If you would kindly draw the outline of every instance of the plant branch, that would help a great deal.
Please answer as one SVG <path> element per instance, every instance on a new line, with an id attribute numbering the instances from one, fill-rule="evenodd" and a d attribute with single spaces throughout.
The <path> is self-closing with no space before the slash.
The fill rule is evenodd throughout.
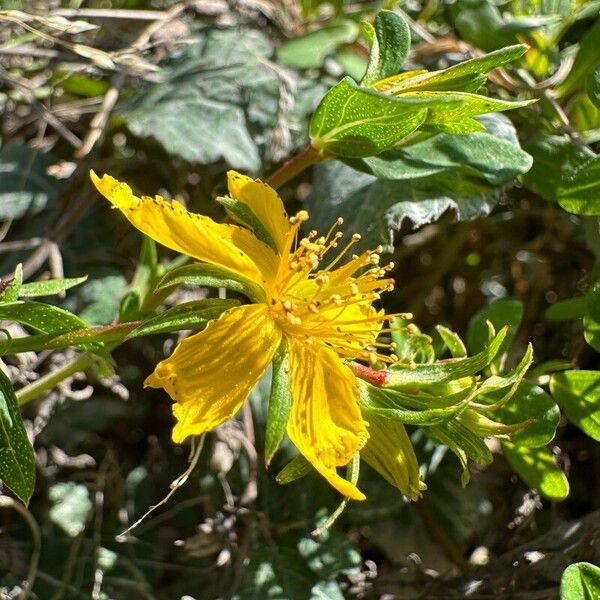
<path id="1" fill-rule="evenodd" d="M 284 163 L 280 168 L 267 178 L 266 182 L 274 189 L 278 189 L 295 177 L 304 170 L 310 166 L 326 159 L 326 157 L 318 150 L 310 145 L 300 153 Z"/>

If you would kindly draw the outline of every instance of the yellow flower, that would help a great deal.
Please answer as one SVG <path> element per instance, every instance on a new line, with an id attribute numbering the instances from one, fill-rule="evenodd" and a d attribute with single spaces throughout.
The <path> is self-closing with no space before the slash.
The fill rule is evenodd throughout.
<path id="1" fill-rule="evenodd" d="M 304 210 L 289 219 L 277 193 L 267 185 L 234 172 L 228 172 L 229 195 L 250 210 L 271 245 L 260 240 L 251 230 L 234 224 L 220 224 L 203 215 L 189 213 L 178 201 L 168 202 L 162 198 L 136 197 L 129 186 L 105 174 L 102 178 L 90 172 L 95 186 L 137 229 L 168 248 L 219 267 L 260 290 L 259 302 L 229 309 L 200 332 L 181 341 L 171 356 L 159 363 L 144 385 L 164 389 L 174 401 L 173 412 L 177 422 L 172 432 L 175 443 L 210 430 L 234 415 L 264 372 L 284 338 L 287 345 L 292 403 L 287 428 L 288 437 L 302 454 L 327 481 L 347 498 L 360 500 L 366 497 L 352 484 L 337 474 L 336 468 L 347 464 L 366 444 L 369 434 L 360 410 L 357 378 L 344 360 L 391 360 L 376 350 L 389 345 L 376 342 L 386 316 L 371 305 L 381 292 L 392 289 L 393 281 L 385 276 L 393 265 L 379 266 L 379 249 L 351 255 L 342 266 L 340 262 L 360 237 L 355 235 L 334 258 L 320 267 L 326 253 L 337 247 L 342 234 L 336 231 L 340 218 L 324 237 L 313 231 L 299 241 L 299 228 L 309 217 Z"/>

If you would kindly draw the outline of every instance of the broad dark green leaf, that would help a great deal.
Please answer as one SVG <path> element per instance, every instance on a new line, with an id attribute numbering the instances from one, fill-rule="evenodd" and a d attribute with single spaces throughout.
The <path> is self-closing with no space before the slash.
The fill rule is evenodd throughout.
<path id="1" fill-rule="evenodd" d="M 33 493 L 35 482 L 35 462 L 33 450 L 27 436 L 21 417 L 17 400 L 11 383 L 1 369 L 0 372 L 0 478 L 5 485 L 14 492 L 23 503 L 27 504 Z"/>
<path id="2" fill-rule="evenodd" d="M 566 415 L 568 419 L 595 440 L 600 441 L 600 371 L 572 370 L 554 374 L 551 379 L 550 386 L 551 393 Z"/>
<path id="3" fill-rule="evenodd" d="M 488 344 L 488 330 L 486 321 L 490 321 L 496 330 L 505 326 L 509 327 L 504 346 L 504 350 L 510 345 L 520 325 L 523 315 L 523 305 L 521 301 L 511 298 L 503 298 L 494 301 L 477 312 L 470 320 L 467 331 L 467 346 L 470 352 L 481 352 Z"/>
<path id="4" fill-rule="evenodd" d="M 192 41 L 179 46 L 164 65 L 160 83 L 139 85 L 133 99 L 121 107 L 120 113 L 132 132 L 141 137 L 152 137 L 162 144 L 168 153 L 194 163 L 206 164 L 224 160 L 233 168 L 257 172 L 261 167 L 261 153 L 275 143 L 280 94 L 280 81 L 276 70 L 267 66 L 273 51 L 272 44 L 264 33 L 254 28 L 205 28 L 191 34 Z"/>
<path id="5" fill-rule="evenodd" d="M 353 42 L 358 34 L 358 28 L 355 22 L 348 19 L 343 19 L 336 23 L 322 27 L 298 37 L 294 38 L 283 43 L 277 52 L 278 60 L 286 65 L 300 69 L 318 68 L 322 66 L 325 59 L 331 53 L 341 44 Z"/>
<path id="6" fill-rule="evenodd" d="M 398 73 L 405 60 L 409 50 L 411 41 L 410 30 L 404 19 L 396 13 L 386 10 L 378 12 L 373 25 L 367 22 L 362 23 L 363 33 L 370 45 L 370 55 L 367 70 L 364 77 L 361 81 L 361 85 L 368 85 L 377 81 Z"/>
<path id="7" fill-rule="evenodd" d="M 346 230 L 359 232 L 363 238 L 358 246 L 363 250 L 381 243 L 390 248 L 394 233 L 408 219 L 416 228 L 436 220 L 447 211 L 452 211 L 458 220 L 467 220 L 487 215 L 500 199 L 500 186 L 509 183 L 517 174 L 527 170 L 531 163 L 530 157 L 519 148 L 514 128 L 503 115 L 487 115 L 480 118 L 487 128 L 487 133 L 454 136 L 442 134 L 418 143 L 363 160 L 345 159 L 352 167 L 372 174 L 357 172 L 334 160 L 318 165 L 314 170 L 313 189 L 306 202 L 311 218 L 325 229 L 339 216 L 344 217 Z"/>
<path id="8" fill-rule="evenodd" d="M 521 383 L 508 403 L 488 415 L 504 424 L 515 424 L 525 422 L 530 419 L 534 420 L 525 428 L 515 432 L 510 436 L 513 444 L 530 447 L 541 447 L 553 440 L 560 418 L 560 411 L 556 403 L 543 389 L 538 386 L 527 383 Z"/>
<path id="9" fill-rule="evenodd" d="M 244 570 L 244 577 L 241 588 L 236 596 L 236 600 L 290 600 L 294 598 L 312 600 L 312 590 L 318 581 L 318 577 L 309 567 L 293 545 L 285 545 L 272 543 L 261 543 L 250 557 L 250 561 Z"/>
<path id="10" fill-rule="evenodd" d="M 274 357 L 272 363 L 272 380 L 269 400 L 265 433 L 265 463 L 268 465 L 280 444 L 285 434 L 290 408 L 292 403 L 287 355 L 287 345 L 284 339 Z"/>
<path id="11" fill-rule="evenodd" d="M 225 311 L 240 304 L 237 300 L 205 299 L 183 303 L 173 307 L 158 315 L 149 319 L 134 329 L 127 335 L 127 339 L 141 336 L 168 332 L 176 330 L 191 329 L 197 329 L 203 327 L 207 322 L 217 318 Z"/>
<path id="12" fill-rule="evenodd" d="M 87 276 L 81 276 L 83 277 L 74 278 L 56 279 L 52 280 L 31 282 L 22 285 L 19 293 L 19 297 L 37 297 L 55 295 L 65 290 L 69 289 L 82 283 L 87 280 Z"/>
<path id="13" fill-rule="evenodd" d="M 583 318 L 586 312 L 586 308 L 587 302 L 586 297 L 582 296 L 558 301 L 551 305 L 546 311 L 545 315 L 548 320 L 555 321 L 559 321 L 577 319 Z"/>
<path id="14" fill-rule="evenodd" d="M 13 219 L 18 219 L 27 214 L 36 214 L 43 210 L 49 202 L 57 196 L 60 186 L 58 180 L 47 175 L 45 170 L 57 160 L 38 149 L 35 150 L 16 140 L 2 146 L 0 150 L 0 171 L 2 175 L 2 186 L 0 190 L 0 220 Z"/>
<path id="15" fill-rule="evenodd" d="M 453 171 L 460 172 L 465 177 L 482 178 L 492 186 L 500 186 L 512 180 L 516 175 L 526 173 L 533 163 L 531 157 L 520 148 L 513 126 L 504 115 L 492 114 L 480 117 L 479 121 L 485 126 L 486 132 L 461 135 L 440 134 L 403 148 L 386 152 L 378 156 L 361 159 L 345 159 L 346 164 L 382 179 L 408 181 L 448 173 Z"/>
<path id="16" fill-rule="evenodd" d="M 600 215 L 600 157 L 594 157 L 582 164 L 572 172 L 568 174 L 566 178 L 559 187 L 557 193 L 558 203 L 566 210 L 572 213 L 586 215 Z"/>
<path id="17" fill-rule="evenodd" d="M 225 269 L 217 266 L 201 263 L 194 263 L 175 268 L 169 271 L 164 275 L 157 285 L 157 290 L 164 290 L 185 284 L 219 288 L 220 287 L 241 293 L 251 299 L 261 301 L 264 297 L 264 292 L 256 284 L 245 280 Z"/>
<path id="18" fill-rule="evenodd" d="M 502 442 L 503 453 L 511 467 L 527 485 L 538 490 L 543 497 L 553 501 L 561 501 L 567 498 L 569 491 L 569 484 L 565 474 L 555 461 L 551 452 L 547 447 L 531 448 L 506 442 Z"/>
<path id="19" fill-rule="evenodd" d="M 578 562 L 568 566 L 562 574 L 560 586 L 560 600 L 596 600 L 600 595 L 600 567 L 587 562 Z"/>
<path id="20" fill-rule="evenodd" d="M 533 156 L 533 164 L 530 170 L 523 175 L 523 181 L 526 186 L 541 196 L 546 200 L 554 202 L 558 201 L 558 190 L 566 178 L 587 161 L 596 155 L 585 145 L 576 144 L 566 136 L 540 136 L 533 139 L 525 144 L 524 149 Z"/>
<path id="21" fill-rule="evenodd" d="M 18 301 L 0 305 L 0 319 L 15 321 L 19 323 L 33 328 L 43 333 L 61 333 L 79 329 L 87 328 L 88 324 L 83 320 L 77 316 L 65 310 L 52 305 L 30 301 Z"/>

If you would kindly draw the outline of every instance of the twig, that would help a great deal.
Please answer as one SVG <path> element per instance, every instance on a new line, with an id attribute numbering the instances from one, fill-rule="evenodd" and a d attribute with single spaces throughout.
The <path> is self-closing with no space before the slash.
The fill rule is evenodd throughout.
<path id="1" fill-rule="evenodd" d="M 89 8 L 67 9 L 62 8 L 51 11 L 51 16 L 59 16 L 67 18 L 105 19 L 106 18 L 136 20 L 148 20 L 155 21 L 165 19 L 169 13 L 162 11 L 144 10 L 122 9 L 97 9 Z"/>
<path id="2" fill-rule="evenodd" d="M 168 502 L 171 497 L 180 487 L 184 485 L 196 466 L 198 462 L 204 443 L 205 435 L 203 434 L 199 439 L 194 453 L 187 469 L 170 484 L 170 492 L 161 500 L 157 504 L 150 506 L 146 512 L 128 528 L 117 536 L 117 541 L 125 541 L 127 540 L 126 536 L 135 528 L 140 524 L 154 511 Z"/>
<path id="3" fill-rule="evenodd" d="M 0 498 L 0 508 L 12 508 L 20 514 L 26 522 L 32 534 L 33 548 L 30 560 L 29 567 L 23 590 L 19 596 L 19 600 L 25 600 L 30 596 L 37 573 L 41 549 L 41 534 L 40 529 L 36 521 L 30 512 L 20 503 L 8 496 L 2 495 Z"/>
<path id="4" fill-rule="evenodd" d="M 1 65 L 0 67 L 0 78 L 11 87 L 20 89 L 26 95 L 28 100 L 33 108 L 42 115 L 45 120 L 69 143 L 75 148 L 79 148 L 81 144 L 79 138 L 72 133 L 69 129 L 64 126 L 46 106 L 33 97 L 31 90 L 11 76 Z"/>

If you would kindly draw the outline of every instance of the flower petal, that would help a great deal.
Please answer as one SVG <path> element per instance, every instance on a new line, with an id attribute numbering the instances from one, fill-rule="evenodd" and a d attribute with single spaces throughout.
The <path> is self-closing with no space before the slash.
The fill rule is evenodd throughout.
<path id="1" fill-rule="evenodd" d="M 268 185 L 259 180 L 255 180 L 234 171 L 227 172 L 228 180 L 228 187 L 231 197 L 247 204 L 271 236 L 280 254 L 283 252 L 286 234 L 290 228 L 287 212 L 277 192 Z"/>
<path id="2" fill-rule="evenodd" d="M 289 342 L 290 354 L 289 358 L 292 395 L 292 406 L 287 428 L 288 436 L 297 448 L 328 481 L 335 488 L 346 497 L 361 501 L 366 498 L 355 486 L 338 475 L 335 467 L 346 465 L 355 453 L 360 450 L 368 438 L 366 423 L 362 418 L 358 404 L 358 390 L 355 376 L 334 351 L 318 343 L 309 345 L 290 337 Z"/>
<path id="3" fill-rule="evenodd" d="M 404 426 L 401 422 L 389 419 L 363 407 L 363 412 L 369 423 L 369 439 L 366 445 L 361 451 L 361 457 L 392 485 L 399 489 L 402 494 L 412 501 L 417 500 L 426 486 L 420 479 L 419 468 L 412 444 Z"/>
<path id="4" fill-rule="evenodd" d="M 173 430 L 173 440 L 178 443 L 191 435 L 198 435 L 215 427 L 235 414 L 269 364 L 281 340 L 281 334 L 275 323 L 270 317 L 266 306 L 261 303 L 232 308 L 212 322 L 201 332 L 184 339 L 177 347 L 171 356 L 158 364 L 153 374 L 146 379 L 145 386 L 164 388 L 174 401 L 173 410 L 177 423 Z"/>
<path id="5" fill-rule="evenodd" d="M 100 179 L 92 170 L 90 175 L 95 186 L 114 206 L 122 211 L 125 216 L 136 228 L 156 241 L 173 250 L 205 262 L 223 267 L 263 287 L 275 276 L 279 261 L 272 249 L 255 237 L 250 231 L 238 226 L 226 224 L 218 224 L 208 217 L 188 212 L 178 201 L 167 202 L 161 196 L 136 198 L 129 186 L 106 174 Z"/>

